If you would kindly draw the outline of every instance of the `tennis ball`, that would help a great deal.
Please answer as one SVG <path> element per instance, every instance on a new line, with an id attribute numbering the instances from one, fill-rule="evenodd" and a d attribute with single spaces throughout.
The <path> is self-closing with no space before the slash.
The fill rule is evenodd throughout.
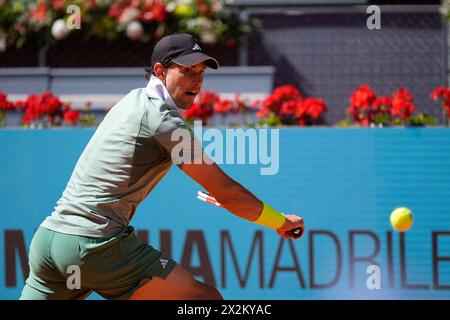
<path id="1" fill-rule="evenodd" d="M 410 229 L 413 223 L 413 215 L 410 209 L 409 209 L 405 207 L 400 207 L 398 208 L 397 208 L 391 213 L 390 218 L 391 225 L 392 225 L 394 229 L 400 232 L 404 232 Z"/>

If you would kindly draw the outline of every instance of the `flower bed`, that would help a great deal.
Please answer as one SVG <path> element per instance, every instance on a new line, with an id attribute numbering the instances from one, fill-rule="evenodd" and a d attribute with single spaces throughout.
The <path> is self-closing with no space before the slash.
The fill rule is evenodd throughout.
<path id="1" fill-rule="evenodd" d="M 302 126 L 323 125 L 323 115 L 328 111 L 324 99 L 312 97 L 304 97 L 298 89 L 290 84 L 275 88 L 269 96 L 262 100 L 252 101 L 241 98 L 239 94 L 235 95 L 233 99 L 227 99 L 214 92 L 201 92 L 192 107 L 183 113 L 187 121 L 201 120 L 204 125 L 208 125 L 210 120 L 215 116 L 222 119 L 222 125 L 231 125 L 224 120 L 228 115 L 239 116 L 239 122 L 230 123 L 235 126 L 272 126 L 289 125 Z M 355 89 L 349 98 L 350 104 L 347 110 L 348 117 L 336 125 L 341 126 L 379 127 L 400 125 L 405 126 L 416 126 L 433 125 L 437 123 L 437 118 L 421 113 L 415 114 L 416 108 L 412 94 L 405 88 L 399 88 L 390 96 L 379 96 L 367 85 L 362 85 Z M 58 126 L 92 125 L 96 124 L 95 116 L 89 112 L 89 102 L 85 107 L 83 112 L 72 110 L 70 103 L 62 101 L 49 91 L 39 95 L 33 94 L 29 96 L 25 100 L 12 102 L 7 99 L 6 93 L 0 92 L 0 126 L 4 126 L 7 112 L 19 113 L 21 119 L 19 124 L 26 127 L 35 128 Z M 447 125 L 450 117 L 450 88 L 439 87 L 430 94 L 430 98 L 435 101 L 441 101 Z M 251 122 L 249 115 L 256 115 L 258 121 Z"/>
<path id="2" fill-rule="evenodd" d="M 414 114 L 416 107 L 414 104 L 414 98 L 408 89 L 401 87 L 390 96 L 378 96 L 368 84 L 357 87 L 351 95 L 350 100 L 350 104 L 347 110 L 348 115 L 347 119 L 338 123 L 339 126 L 345 126 L 352 125 L 377 127 L 397 125 L 405 125 L 414 126 L 433 125 L 437 123 L 437 118 L 422 113 Z M 439 95 L 445 91 L 445 87 L 440 89 L 439 94 L 435 92 L 431 94 L 431 99 L 436 100 Z M 446 104 L 444 102 L 444 109 Z"/>
<path id="3" fill-rule="evenodd" d="M 272 94 L 263 101 L 257 101 L 252 105 L 258 108 L 258 117 L 262 120 L 258 121 L 260 125 L 296 125 L 306 125 L 321 124 L 321 115 L 327 111 L 325 103 L 322 99 L 313 98 L 313 97 L 304 98 L 296 87 L 289 85 L 277 87 Z"/>
<path id="4" fill-rule="evenodd" d="M 236 46 L 236 40 L 241 34 L 250 32 L 258 23 L 254 20 L 248 24 L 243 24 L 239 19 L 239 12 L 234 8 L 226 5 L 226 1 L 220 0 L 80 0 L 75 1 L 61 0 L 40 0 L 36 1 L 18 0 L 2 0 L 0 8 L 0 51 L 4 50 L 7 46 L 13 44 L 19 47 L 31 39 L 38 38 L 41 45 L 46 45 L 65 38 L 71 33 L 80 33 L 87 37 L 94 37 L 111 40 L 125 37 L 134 41 L 151 42 L 173 32 L 187 32 L 197 36 L 202 43 L 207 44 L 225 43 L 229 46 Z"/>
<path id="5" fill-rule="evenodd" d="M 35 128 L 39 128 L 59 126 L 91 125 L 95 122 L 91 114 L 87 114 L 80 117 L 80 111 L 74 110 L 71 108 L 70 103 L 64 102 L 50 92 L 46 92 L 40 95 L 32 94 L 27 99 L 14 102 L 8 101 L 7 96 L 5 93 L 0 92 L 0 127 L 5 125 L 7 113 L 8 111 L 20 114 L 20 122 L 13 124 L 16 125 L 20 125 L 34 129 Z"/>

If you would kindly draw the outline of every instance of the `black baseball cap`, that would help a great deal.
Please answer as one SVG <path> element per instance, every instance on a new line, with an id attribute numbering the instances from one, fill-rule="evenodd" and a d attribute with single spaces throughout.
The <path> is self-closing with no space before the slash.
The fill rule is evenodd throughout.
<path id="1" fill-rule="evenodd" d="M 184 33 L 167 35 L 159 40 L 154 47 L 151 59 L 151 64 L 152 68 L 157 63 L 167 64 L 171 61 L 183 66 L 191 66 L 204 61 L 207 67 L 214 69 L 218 69 L 219 67 L 217 60 L 203 53 L 197 39 L 192 35 Z"/>

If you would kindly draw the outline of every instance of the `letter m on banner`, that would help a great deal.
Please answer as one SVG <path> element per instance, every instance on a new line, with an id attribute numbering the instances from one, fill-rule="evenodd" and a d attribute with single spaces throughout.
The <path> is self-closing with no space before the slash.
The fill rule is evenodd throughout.
<path id="1" fill-rule="evenodd" d="M 17 268 L 16 261 L 16 257 L 18 256 L 20 264 L 24 281 L 25 281 L 29 274 L 29 268 L 26 249 L 24 238 L 22 230 L 5 230 L 4 235 L 4 245 L 5 277 L 6 287 L 17 287 L 17 277 L 16 272 Z"/>

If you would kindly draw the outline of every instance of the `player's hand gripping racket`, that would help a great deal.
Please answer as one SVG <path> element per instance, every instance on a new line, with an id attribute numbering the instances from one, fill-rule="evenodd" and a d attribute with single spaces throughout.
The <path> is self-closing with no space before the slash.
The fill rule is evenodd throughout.
<path id="1" fill-rule="evenodd" d="M 217 201 L 212 195 L 204 191 L 198 191 L 197 198 L 200 200 L 212 205 L 215 205 L 221 207 L 225 207 Z M 303 229 L 301 228 L 296 228 L 285 232 L 294 238 L 296 238 L 296 239 L 301 237 L 303 233 Z"/>

